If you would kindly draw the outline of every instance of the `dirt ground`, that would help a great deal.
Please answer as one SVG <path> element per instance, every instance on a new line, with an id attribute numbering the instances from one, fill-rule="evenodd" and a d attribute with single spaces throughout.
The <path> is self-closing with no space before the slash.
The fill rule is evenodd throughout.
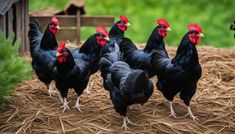
<path id="1" fill-rule="evenodd" d="M 219 49 L 210 47 L 198 46 L 199 59 L 203 69 L 203 74 L 201 79 L 199 80 L 197 92 L 191 102 L 191 106 L 192 112 L 200 119 L 197 123 L 187 117 L 183 117 L 187 110 L 183 102 L 176 95 L 173 105 L 177 118 L 172 117 L 168 117 L 169 113 L 169 104 L 167 101 L 155 87 L 154 93 L 149 100 L 144 106 L 129 110 L 127 114 L 129 118 L 134 124 L 130 124 L 127 131 L 121 128 L 123 121 L 122 117 L 117 113 L 115 112 L 108 93 L 102 86 L 102 79 L 99 72 L 93 75 L 90 81 L 90 95 L 85 90 L 81 97 L 80 104 L 85 105 L 81 108 L 82 113 L 75 109 L 68 110 L 63 113 L 60 107 L 62 105 L 57 96 L 49 97 L 45 86 L 34 75 L 31 80 L 26 81 L 18 86 L 12 97 L 13 101 L 10 105 L 4 107 L 0 114 L 0 132 L 3 133 L 84 133 L 108 133 L 162 133 L 205 133 L 209 134 L 218 133 L 226 133 L 228 134 L 235 133 L 235 48 L 227 49 Z M 70 90 L 68 95 L 69 105 L 71 108 L 75 104 L 77 96 Z M 176 49 L 175 47 L 167 47 L 169 53 L 174 56 Z M 154 83 L 156 83 L 156 78 L 153 78 Z"/>

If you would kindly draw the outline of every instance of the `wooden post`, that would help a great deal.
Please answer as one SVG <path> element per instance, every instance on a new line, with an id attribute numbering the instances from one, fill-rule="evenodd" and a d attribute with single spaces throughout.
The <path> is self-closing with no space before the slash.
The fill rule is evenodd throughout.
<path id="1" fill-rule="evenodd" d="M 15 9 L 16 13 L 16 19 L 15 17 L 16 21 L 16 33 L 17 39 L 18 39 L 22 37 L 22 33 L 21 28 L 22 30 L 22 25 L 23 21 L 21 17 L 21 11 L 22 13 L 21 9 L 21 5 L 20 2 L 17 2 L 15 3 L 16 7 L 16 11 Z M 23 49 L 21 48 L 23 44 L 21 39 L 21 45 L 20 50 Z"/>
<path id="2" fill-rule="evenodd" d="M 80 33 L 81 19 L 80 16 L 81 18 L 80 12 L 78 9 L 76 16 L 77 22 L 76 27 L 77 37 L 76 44 L 79 45 L 80 43 L 80 36 L 81 38 Z"/>
<path id="3" fill-rule="evenodd" d="M 28 7 L 29 9 L 28 5 L 29 7 L 28 3 L 28 0 L 25 0 L 24 15 L 25 16 L 24 25 L 25 32 L 22 38 L 24 37 L 25 42 L 24 46 L 25 44 L 25 51 L 23 52 L 29 52 L 30 50 L 29 41 L 28 37 L 29 25 L 29 12 Z"/>
<path id="4" fill-rule="evenodd" d="M 7 15 L 8 13 L 7 18 L 7 24 L 8 26 L 7 29 L 8 27 L 7 31 L 7 35 L 8 37 L 10 33 L 13 32 L 13 8 L 12 7 L 8 10 Z"/>
<path id="5" fill-rule="evenodd" d="M 25 7 L 24 4 L 25 4 L 25 0 L 20 0 L 22 1 L 17 1 L 20 3 L 20 7 L 19 11 L 15 11 L 18 12 L 20 12 L 21 20 L 22 22 L 20 28 L 21 26 L 21 39 L 20 52 L 21 56 L 25 51 L 25 42 L 26 44 L 25 39 L 24 35 L 25 37 L 25 31 L 26 33 L 24 26 L 26 25 L 24 24 L 25 22 L 24 7 Z"/>

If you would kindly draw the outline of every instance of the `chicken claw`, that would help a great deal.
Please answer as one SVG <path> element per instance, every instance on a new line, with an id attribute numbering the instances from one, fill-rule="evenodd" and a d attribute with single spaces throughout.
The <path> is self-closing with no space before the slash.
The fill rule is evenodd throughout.
<path id="1" fill-rule="evenodd" d="M 60 106 L 64 108 L 62 112 L 63 113 L 64 113 L 66 109 L 70 110 L 70 106 L 69 108 L 67 100 L 68 99 L 64 98 L 63 106 Z"/>
<path id="2" fill-rule="evenodd" d="M 75 106 L 71 107 L 73 108 L 77 108 L 80 112 L 82 112 L 80 108 L 80 107 L 84 105 L 80 105 L 79 102 L 80 97 L 78 97 L 76 102 Z"/>
<path id="3" fill-rule="evenodd" d="M 169 103 L 170 103 L 170 115 L 167 117 L 171 117 L 172 116 L 176 118 L 176 113 L 174 111 L 171 100 Z"/>
<path id="4" fill-rule="evenodd" d="M 188 113 L 183 117 L 189 116 L 192 120 L 196 122 L 200 120 L 195 116 L 193 114 L 190 108 L 191 107 L 187 107 L 188 109 Z"/>
<path id="5" fill-rule="evenodd" d="M 130 128 L 126 125 L 130 123 L 131 124 L 133 124 L 126 115 L 126 117 L 125 117 L 123 117 L 123 123 L 122 128 L 123 128 L 126 130 Z"/>

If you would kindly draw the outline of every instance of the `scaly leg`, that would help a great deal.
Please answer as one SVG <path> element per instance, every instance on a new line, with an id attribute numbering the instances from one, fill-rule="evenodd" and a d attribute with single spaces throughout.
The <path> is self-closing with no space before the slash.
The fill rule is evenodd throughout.
<path id="1" fill-rule="evenodd" d="M 61 102 L 62 104 L 64 102 L 63 99 L 59 93 L 58 95 L 59 99 Z"/>
<path id="2" fill-rule="evenodd" d="M 80 108 L 80 107 L 84 105 L 80 105 L 79 102 L 80 97 L 78 97 L 76 103 L 74 107 L 73 105 L 73 108 L 77 108 L 80 112 L 82 112 Z"/>
<path id="3" fill-rule="evenodd" d="M 90 93 L 89 89 L 90 87 L 89 81 L 86 88 L 86 91 L 89 95 Z"/>
<path id="4" fill-rule="evenodd" d="M 189 106 L 187 107 L 188 111 L 188 112 L 184 117 L 188 116 L 196 122 L 196 121 L 200 121 L 199 120 L 196 116 L 194 116 Z"/>
<path id="5" fill-rule="evenodd" d="M 87 93 L 90 94 L 91 94 L 90 91 L 90 86 L 91 88 L 94 82 L 93 80 L 90 84 L 89 81 L 86 88 Z"/>
<path id="6" fill-rule="evenodd" d="M 63 114 L 64 113 L 66 109 L 70 110 L 70 107 L 68 105 L 67 99 L 65 98 L 64 97 L 63 106 L 60 106 L 64 108 L 63 110 Z"/>
<path id="7" fill-rule="evenodd" d="M 126 115 L 126 117 L 125 117 L 123 117 L 123 122 L 122 129 L 124 126 L 125 131 L 126 130 L 130 128 L 126 125 L 130 123 L 131 124 L 133 124 Z"/>
<path id="8" fill-rule="evenodd" d="M 170 102 L 170 115 L 167 117 L 171 117 L 172 116 L 176 118 L 176 114 L 173 109 L 172 102 L 170 100 L 169 104 Z"/>

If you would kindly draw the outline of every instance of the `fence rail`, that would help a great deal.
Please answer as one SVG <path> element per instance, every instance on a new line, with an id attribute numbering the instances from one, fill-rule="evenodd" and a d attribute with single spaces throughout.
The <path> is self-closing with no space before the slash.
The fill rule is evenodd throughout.
<path id="1" fill-rule="evenodd" d="M 76 39 L 77 43 L 80 43 L 80 28 L 84 26 L 84 27 L 93 26 L 93 27 L 100 26 L 104 26 L 109 27 L 113 25 L 114 21 L 114 17 L 108 16 L 89 16 L 83 15 L 85 16 L 80 16 L 80 14 L 78 11 L 77 15 L 60 15 L 56 16 L 60 23 L 60 27 L 62 27 L 62 29 L 58 32 L 57 37 L 60 40 L 66 39 L 68 40 L 72 40 Z M 50 21 L 51 20 L 51 16 L 30 16 L 30 21 L 38 20 L 41 25 L 43 32 Z M 71 27 L 74 27 L 74 29 L 71 29 Z"/>

